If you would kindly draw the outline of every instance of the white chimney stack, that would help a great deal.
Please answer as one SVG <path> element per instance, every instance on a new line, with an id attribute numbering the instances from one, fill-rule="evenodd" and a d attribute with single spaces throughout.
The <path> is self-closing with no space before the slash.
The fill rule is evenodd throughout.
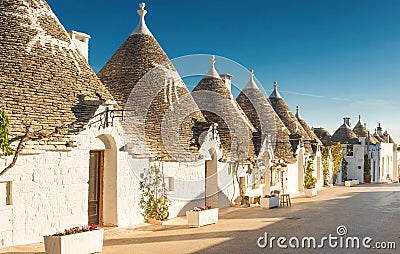
<path id="1" fill-rule="evenodd" d="M 219 75 L 224 82 L 229 91 L 231 92 L 232 77 L 234 77 L 230 74 L 221 74 Z"/>
<path id="2" fill-rule="evenodd" d="M 89 48 L 89 39 L 91 38 L 90 35 L 85 34 L 85 33 L 74 31 L 68 31 L 68 33 L 72 41 L 76 46 L 80 53 L 83 55 L 87 62 L 88 62 Z"/>

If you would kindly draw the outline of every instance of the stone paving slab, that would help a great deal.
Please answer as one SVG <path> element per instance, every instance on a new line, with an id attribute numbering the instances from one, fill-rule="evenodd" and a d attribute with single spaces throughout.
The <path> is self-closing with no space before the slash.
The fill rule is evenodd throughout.
<path id="1" fill-rule="evenodd" d="M 220 218 L 219 223 L 199 228 L 189 228 L 186 224 L 186 217 L 180 217 L 172 219 L 165 225 L 156 225 L 144 224 L 123 228 L 106 229 L 103 253 L 221 253 L 229 250 L 229 254 L 236 253 L 343 253 L 344 250 L 332 250 L 316 251 L 304 250 L 288 251 L 276 249 L 260 249 L 256 243 L 257 239 L 267 231 L 276 235 L 322 235 L 336 232 L 337 226 L 341 224 L 346 225 L 351 233 L 360 236 L 371 236 L 377 239 L 398 241 L 400 249 L 400 184 L 389 184 L 369 185 L 365 184 L 355 187 L 345 187 L 341 186 L 320 190 L 317 197 L 309 198 L 298 197 L 292 199 L 292 206 L 269 209 L 263 209 L 259 207 L 241 208 L 228 207 L 230 208 L 220 209 Z M 44 253 L 44 247 L 42 242 L 28 245 L 0 248 L 0 253 Z M 348 253 L 365 253 L 365 250 L 348 250 Z M 399 253 L 392 250 L 381 252 L 375 251 L 369 253 Z"/>

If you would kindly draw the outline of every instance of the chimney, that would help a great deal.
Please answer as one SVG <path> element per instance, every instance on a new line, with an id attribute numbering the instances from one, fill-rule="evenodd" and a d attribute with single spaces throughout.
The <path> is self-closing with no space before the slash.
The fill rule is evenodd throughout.
<path id="1" fill-rule="evenodd" d="M 378 123 L 377 132 L 378 135 L 381 136 L 383 135 L 381 125 L 382 124 Z"/>
<path id="2" fill-rule="evenodd" d="M 229 91 L 231 92 L 231 85 L 232 77 L 234 77 L 230 74 L 221 74 L 219 75 L 224 82 Z"/>
<path id="3" fill-rule="evenodd" d="M 351 117 L 347 117 L 343 118 L 344 120 L 344 124 L 348 126 L 349 127 L 351 127 L 350 118 Z"/>
<path id="4" fill-rule="evenodd" d="M 89 39 L 92 38 L 88 35 L 84 33 L 75 31 L 71 30 L 73 31 L 68 31 L 68 35 L 70 36 L 71 40 L 76 46 L 79 52 L 83 55 L 87 62 L 88 62 L 89 46 Z"/>

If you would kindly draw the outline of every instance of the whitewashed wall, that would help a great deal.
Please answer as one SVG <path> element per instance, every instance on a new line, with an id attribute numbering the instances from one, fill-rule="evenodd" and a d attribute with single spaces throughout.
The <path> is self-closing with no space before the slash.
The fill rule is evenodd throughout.
<path id="1" fill-rule="evenodd" d="M 55 152 L 27 155 L 21 154 L 15 166 L 0 178 L 0 182 L 12 181 L 12 205 L 0 207 L 0 211 L 5 210 L 11 211 L 8 216 L 12 215 L 12 238 L 9 232 L 5 234 L 0 233 L 0 246 L 13 245 L 42 241 L 42 236 L 52 234 L 61 229 L 79 225 L 84 225 L 88 223 L 88 203 L 89 151 L 94 149 L 99 150 L 106 149 L 105 166 L 105 178 L 107 173 L 115 179 L 107 179 L 109 183 L 116 182 L 114 189 L 105 182 L 104 197 L 113 203 L 114 207 L 108 210 L 108 219 L 113 225 L 123 226 L 141 222 L 142 218 L 137 204 L 139 195 L 138 191 L 139 183 L 128 163 L 130 157 L 128 153 L 119 150 L 124 145 L 122 137 L 122 128 L 116 123 L 114 127 L 105 129 L 94 127 L 87 129 L 76 136 L 77 147 L 73 148 L 69 151 Z M 115 172 L 107 172 L 107 145 L 96 137 L 101 136 L 114 142 L 116 166 Z M 11 163 L 12 156 L 7 157 L 0 157 L 0 169 Z M 145 160 L 136 160 L 134 165 L 144 167 L 149 164 Z M 105 213 L 109 206 L 105 204 L 104 209 Z M 0 227 L 1 232 L 4 227 Z"/>
<path id="2" fill-rule="evenodd" d="M 365 150 L 363 145 L 353 145 L 353 154 L 354 155 L 350 156 L 349 155 L 345 158 L 348 163 L 347 168 L 347 179 L 358 179 L 362 184 L 364 181 L 364 156 Z"/>

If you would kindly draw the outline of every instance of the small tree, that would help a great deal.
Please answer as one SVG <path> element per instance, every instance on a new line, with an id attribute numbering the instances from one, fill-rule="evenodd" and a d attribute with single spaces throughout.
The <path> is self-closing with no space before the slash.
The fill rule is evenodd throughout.
<path id="1" fill-rule="evenodd" d="M 314 165 L 313 166 L 314 161 L 314 157 L 312 155 L 308 160 L 307 162 L 304 179 L 304 187 L 307 189 L 313 188 L 315 187 L 316 179 L 317 178 L 313 177 Z"/>
<path id="2" fill-rule="evenodd" d="M 159 167 L 154 165 L 145 171 L 143 179 L 140 183 L 140 188 L 142 195 L 139 202 L 139 205 L 143 210 L 142 216 L 143 215 L 145 219 L 152 219 L 164 221 L 168 218 L 169 214 L 168 210 L 170 206 L 170 201 L 167 196 L 167 191 L 164 180 L 164 176 Z"/>
<path id="3" fill-rule="evenodd" d="M 323 173 L 324 185 L 328 185 L 329 181 L 329 164 L 330 148 L 328 147 L 323 147 L 321 151 L 322 159 Z"/>
<path id="4" fill-rule="evenodd" d="M 343 155 L 342 146 L 340 142 L 337 143 L 331 146 L 331 151 L 333 166 L 333 182 L 336 183 L 337 178 L 340 167 L 341 162 L 343 158 Z"/>
<path id="5" fill-rule="evenodd" d="M 371 176 L 371 169 L 370 160 L 368 154 L 365 154 L 364 157 L 364 177 Z"/>
<path id="6" fill-rule="evenodd" d="M 342 160 L 341 167 L 342 165 L 342 181 L 346 181 L 347 179 L 347 167 L 348 163 L 344 157 Z"/>

